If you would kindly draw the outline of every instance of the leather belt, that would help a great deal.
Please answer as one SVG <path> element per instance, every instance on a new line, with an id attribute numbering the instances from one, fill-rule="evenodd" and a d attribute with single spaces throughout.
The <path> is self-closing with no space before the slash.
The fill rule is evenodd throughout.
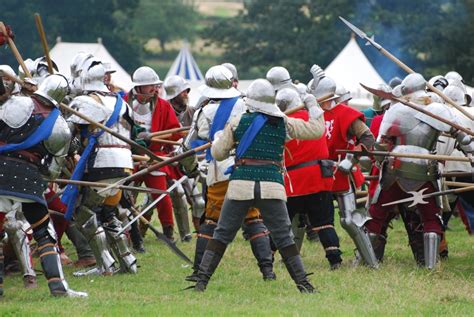
<path id="1" fill-rule="evenodd" d="M 295 165 L 289 166 L 286 167 L 287 171 L 289 171 L 305 167 L 321 164 L 321 160 L 310 160 L 312 161 L 303 162 Z"/>
<path id="2" fill-rule="evenodd" d="M 277 161 L 269 160 L 249 159 L 240 159 L 234 164 L 237 166 L 259 166 L 270 165 L 274 165 L 280 168 L 282 168 L 282 163 Z"/>
<path id="3" fill-rule="evenodd" d="M 97 145 L 97 148 L 120 148 L 131 149 L 131 146 L 129 145 L 110 144 L 106 144 L 102 145 Z"/>

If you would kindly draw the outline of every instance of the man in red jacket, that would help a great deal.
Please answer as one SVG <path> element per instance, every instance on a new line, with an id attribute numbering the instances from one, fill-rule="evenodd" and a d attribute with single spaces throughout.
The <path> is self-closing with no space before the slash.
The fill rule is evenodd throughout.
<path id="1" fill-rule="evenodd" d="M 342 262 L 338 236 L 334 228 L 334 210 L 331 192 L 333 181 L 333 161 L 328 160 L 329 153 L 326 138 L 322 138 L 310 140 L 291 140 L 285 143 L 285 164 L 287 172 L 285 176 L 285 187 L 287 195 L 287 208 L 291 221 L 297 213 L 308 214 L 311 230 L 316 232 L 319 236 L 319 240 L 323 246 L 332 270 L 339 268 Z M 279 91 L 276 96 L 276 102 L 281 111 L 285 111 L 298 106 L 303 103 L 295 89 L 286 88 Z M 287 117 L 309 120 L 309 112 L 303 108 Z"/>
<path id="2" fill-rule="evenodd" d="M 365 209 L 356 207 L 355 190 L 361 186 L 364 181 L 364 177 L 361 171 L 356 158 L 351 154 L 343 155 L 336 150 L 345 149 L 352 150 L 359 143 L 370 149 L 374 143 L 374 137 L 364 122 L 364 114 L 342 103 L 336 104 L 335 100 L 339 97 L 335 94 L 336 84 L 332 79 L 326 76 L 319 66 L 314 65 L 311 69 L 314 78 L 308 85 L 309 90 L 318 99 L 325 98 L 320 100 L 321 108 L 325 111 L 326 133 L 329 151 L 329 159 L 340 162 L 337 167 L 332 191 L 336 196 L 338 203 L 341 226 L 348 232 L 355 244 L 359 254 L 367 266 L 375 268 L 379 266 L 367 232 L 363 224 L 367 221 L 367 213 Z"/>
<path id="3" fill-rule="evenodd" d="M 145 141 L 149 147 L 156 155 L 165 156 L 174 150 L 172 145 L 151 141 L 151 133 L 170 129 L 180 127 L 180 124 L 171 105 L 165 100 L 159 97 L 162 86 L 162 82 L 154 70 L 146 66 L 137 69 L 132 76 L 134 87 L 127 97 L 127 101 L 133 110 L 133 121 L 142 128 L 142 132 L 137 133 L 137 138 Z M 157 205 L 159 219 L 162 225 L 164 234 L 169 238 L 173 240 L 173 214 L 172 203 L 168 194 Z M 173 171 L 168 165 L 158 170 L 147 174 L 143 179 L 147 187 L 163 190 L 167 190 L 167 176 L 173 178 Z M 154 200 L 160 195 L 152 195 Z M 175 140 L 181 138 L 177 134 Z M 151 220 L 151 214 L 147 217 Z"/>

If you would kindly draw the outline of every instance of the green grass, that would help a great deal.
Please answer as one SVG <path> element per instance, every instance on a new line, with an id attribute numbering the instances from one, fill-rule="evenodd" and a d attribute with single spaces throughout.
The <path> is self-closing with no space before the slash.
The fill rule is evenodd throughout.
<path id="1" fill-rule="evenodd" d="M 308 272 L 315 272 L 310 278 L 321 292 L 320 294 L 302 295 L 296 289 L 278 256 L 275 267 L 278 278 L 275 282 L 266 282 L 262 280 L 249 246 L 239 233 L 236 240 L 229 248 L 220 266 L 211 281 L 206 292 L 202 294 L 181 290 L 190 285 L 183 279 L 191 270 L 148 232 L 146 239 L 147 254 L 138 255 L 140 267 L 138 275 L 119 275 L 111 277 L 99 277 L 77 278 L 72 277 L 73 268 L 64 269 L 71 288 L 89 292 L 90 297 L 86 299 L 53 298 L 49 296 L 44 277 L 39 276 L 39 288 L 34 290 L 23 290 L 21 276 L 6 277 L 5 286 L 5 296 L 0 302 L 0 316 L 34 315 L 63 316 L 219 316 L 223 315 L 256 316 L 343 316 L 417 315 L 430 316 L 436 315 L 465 316 L 474 315 L 474 239 L 467 235 L 459 219 L 453 219 L 450 225 L 452 229 L 448 233 L 450 259 L 442 263 L 436 271 L 430 272 L 415 267 L 401 222 L 395 222 L 390 234 L 385 261 L 381 269 L 375 271 L 362 267 L 352 268 L 351 263 L 353 257 L 352 244 L 347 234 L 338 228 L 345 262 L 341 270 L 330 272 L 320 244 L 305 242 L 303 249 L 303 257 Z M 194 243 L 178 245 L 192 258 Z M 67 243 L 65 248 L 72 250 Z"/>

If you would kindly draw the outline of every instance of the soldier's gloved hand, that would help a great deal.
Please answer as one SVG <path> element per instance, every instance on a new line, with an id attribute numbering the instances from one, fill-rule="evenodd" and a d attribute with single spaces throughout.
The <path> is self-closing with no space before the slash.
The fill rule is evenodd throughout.
<path id="1" fill-rule="evenodd" d="M 462 131 L 457 131 L 455 134 L 456 141 L 462 146 L 465 146 L 471 143 L 472 139 L 471 136 L 466 133 Z"/>
<path id="2" fill-rule="evenodd" d="M 315 96 L 311 94 L 306 94 L 303 100 L 303 102 L 305 106 L 308 110 L 310 114 L 310 117 L 315 118 L 319 117 L 323 114 L 323 110 L 320 107 L 317 101 Z"/>
<path id="3" fill-rule="evenodd" d="M 338 166 L 338 169 L 342 171 L 343 173 L 348 174 L 350 173 L 354 164 L 353 162 L 354 156 L 352 153 L 348 153 L 344 159 L 344 160 L 341 161 Z"/>
<path id="4" fill-rule="evenodd" d="M 137 137 L 138 139 L 142 139 L 148 142 L 150 141 L 151 137 L 151 133 L 144 131 L 139 133 L 138 133 Z"/>
<path id="5" fill-rule="evenodd" d="M 13 40 L 15 36 L 10 26 L 9 25 L 5 25 L 5 29 L 6 33 L 5 35 L 0 29 L 0 46 L 1 46 L 8 42 L 7 36 Z"/>
<path id="6" fill-rule="evenodd" d="M 319 65 L 313 64 L 313 65 L 310 70 L 310 71 L 313 76 L 313 77 L 315 80 L 318 79 L 318 82 L 321 78 L 325 77 L 325 73 L 324 71 Z"/>

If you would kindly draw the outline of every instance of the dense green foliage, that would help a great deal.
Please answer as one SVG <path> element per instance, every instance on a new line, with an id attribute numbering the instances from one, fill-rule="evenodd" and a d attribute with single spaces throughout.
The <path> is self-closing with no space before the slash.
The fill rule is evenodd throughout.
<path id="1" fill-rule="evenodd" d="M 474 81 L 474 44 L 470 40 L 474 35 L 474 2 L 469 0 L 428 0 L 410 1 L 372 0 L 366 1 L 344 0 L 243 0 L 244 8 L 236 17 L 222 16 L 202 16 L 196 9 L 197 0 L 116 0 L 52 1 L 44 0 L 30 1 L 10 0 L 2 5 L 2 21 L 13 26 L 17 45 L 24 58 L 29 57 L 33 58 L 43 55 L 33 16 L 33 12 L 39 12 L 42 16 L 49 43 L 52 47 L 57 36 L 61 36 L 63 41 L 78 42 L 95 42 L 99 36 L 116 59 L 130 72 L 140 64 L 158 59 L 162 68 L 168 67 L 175 55 L 175 51 L 165 51 L 165 45 L 177 39 L 186 38 L 192 41 L 199 37 L 224 49 L 223 55 L 219 57 L 220 51 L 204 53 L 203 58 L 208 60 L 207 53 L 214 63 L 230 61 L 237 65 L 242 79 L 262 77 L 271 66 L 282 65 L 289 69 L 293 78 L 307 81 L 310 75 L 308 70 L 314 62 L 325 68 L 344 46 L 350 37 L 350 31 L 337 17 L 343 16 L 371 35 L 375 35 L 377 41 L 408 65 L 428 78 L 436 74 L 443 74 L 450 70 L 458 70 L 469 84 Z M 404 76 L 404 72 L 372 47 L 364 46 L 363 40 L 357 40 L 376 68 L 386 80 L 395 75 Z M 162 51 L 159 55 L 143 54 L 143 45 L 151 38 L 159 38 Z M 1 63 L 17 65 L 9 49 L 1 49 L 0 54 Z"/>
<path id="2" fill-rule="evenodd" d="M 40 0 L 34 1 L 13 0 L 2 3 L 2 21 L 11 26 L 16 36 L 15 42 L 23 58 L 35 58 L 44 55 L 35 23 L 34 13 L 38 12 L 41 16 L 50 48 L 54 46 L 57 37 L 61 36 L 63 42 L 97 42 L 97 38 L 101 37 L 104 44 L 114 57 L 127 69 L 132 69 L 139 66 L 141 48 L 137 36 L 133 34 L 128 23 L 129 20 L 135 18 L 135 12 L 140 0 L 106 0 L 56 1 Z M 1 49 L 0 58 L 2 64 L 18 65 L 9 49 Z"/>
<path id="3" fill-rule="evenodd" d="M 474 80 L 474 58 L 472 53 L 474 46 L 470 40 L 474 32 L 474 24 L 471 18 L 474 13 L 474 2 L 467 0 L 421 0 L 417 1 L 403 0 L 398 1 L 382 0 L 363 1 L 343 0 L 326 1 L 322 0 L 261 0 L 257 1 L 247 0 L 243 11 L 237 17 L 230 19 L 223 19 L 203 31 L 202 35 L 212 42 L 225 48 L 224 60 L 234 61 L 241 71 L 244 77 L 262 76 L 269 67 L 279 64 L 288 68 L 294 79 L 309 80 L 309 69 L 313 63 L 326 67 L 348 41 L 351 32 L 337 17 L 343 16 L 367 32 L 376 36 L 376 40 L 414 69 L 428 76 L 457 69 L 464 75 L 468 82 Z M 405 73 L 370 46 L 363 49 L 385 79 Z"/>

